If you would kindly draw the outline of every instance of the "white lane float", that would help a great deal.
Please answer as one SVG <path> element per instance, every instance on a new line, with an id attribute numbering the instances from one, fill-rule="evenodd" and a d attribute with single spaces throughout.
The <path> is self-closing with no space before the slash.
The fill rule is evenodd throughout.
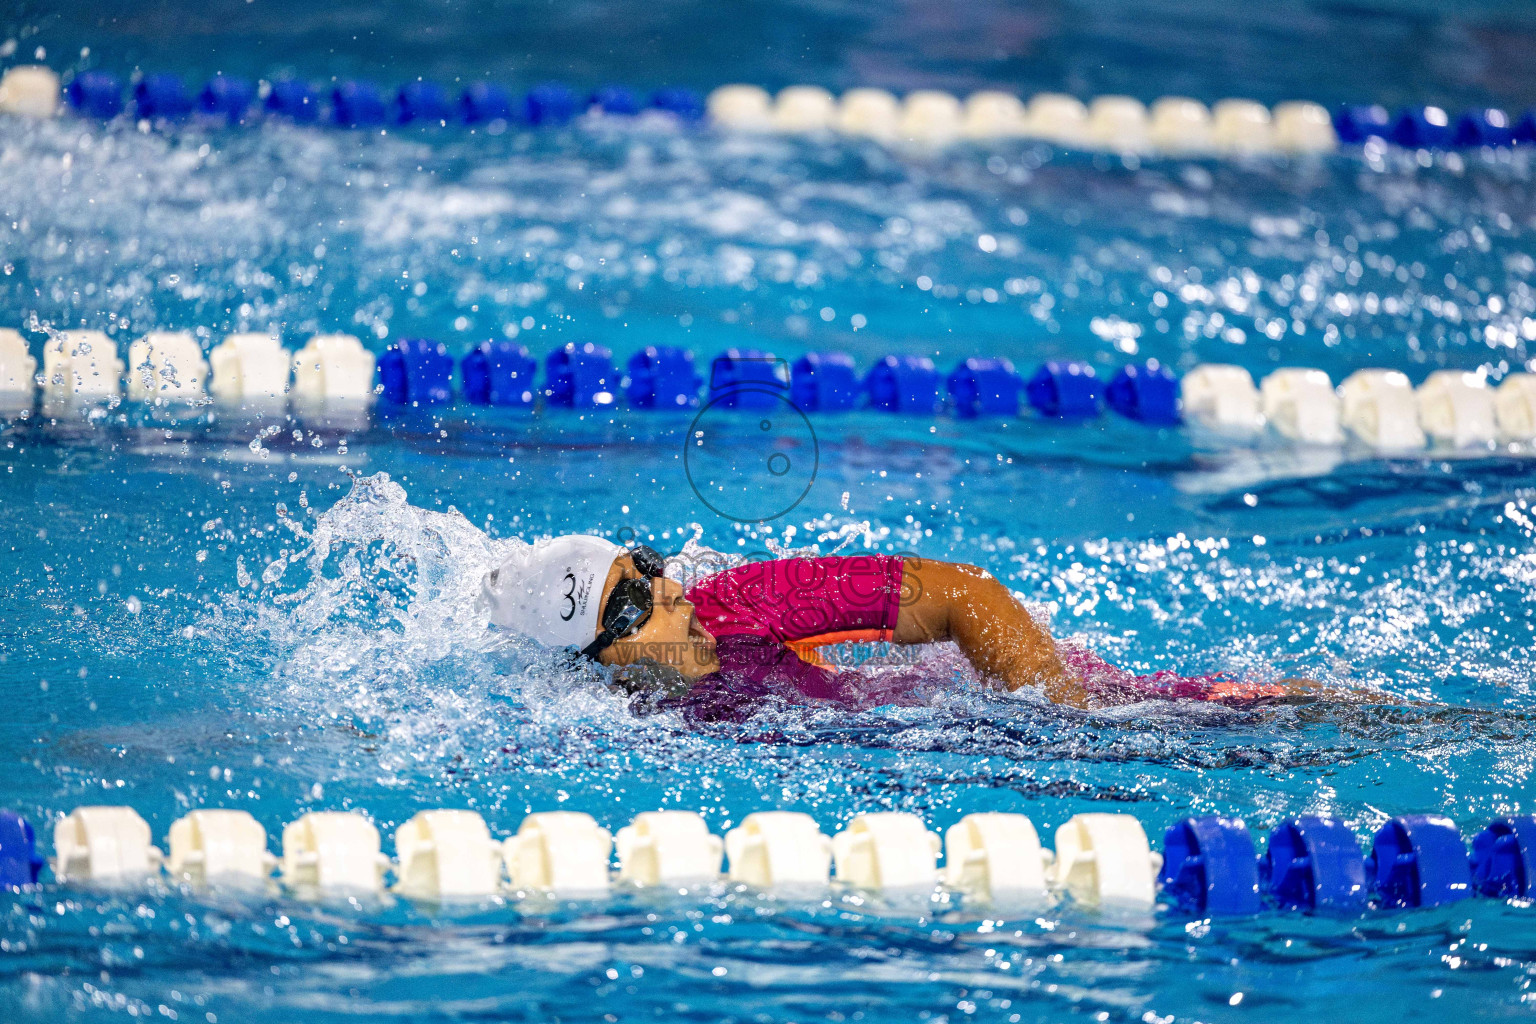
<path id="1" fill-rule="evenodd" d="M 832 837 L 837 880 L 853 887 L 879 891 L 906 891 L 931 889 L 938 881 L 937 859 L 942 847 L 940 837 L 929 830 L 920 817 L 906 812 L 870 812 L 856 815 L 847 827 Z"/>
<path id="2" fill-rule="evenodd" d="M 1004 92 L 988 90 L 971 94 L 965 101 L 960 132 L 963 136 L 973 139 L 1008 138 L 1024 136 L 1028 131 L 1028 112 L 1019 97 Z"/>
<path id="3" fill-rule="evenodd" d="M 1156 902 L 1156 877 L 1161 865 L 1161 856 L 1153 853 L 1142 825 L 1131 814 L 1085 813 L 1074 816 L 1057 829 L 1053 883 L 1070 894 L 1077 902 L 1100 907 L 1151 909 Z"/>
<path id="4" fill-rule="evenodd" d="M 558 811 L 529 814 L 523 821 L 517 834 L 503 841 L 503 859 L 513 888 L 542 890 L 565 894 L 602 893 L 610 887 L 610 859 L 613 846 L 613 836 L 586 813 Z"/>
<path id="5" fill-rule="evenodd" d="M 238 401 L 246 399 L 282 399 L 287 393 L 292 371 L 293 357 L 273 335 L 260 333 L 237 333 L 228 336 L 208 353 L 212 376 L 211 391 L 218 398 L 227 401 Z"/>
<path id="6" fill-rule="evenodd" d="M 716 880 L 721 873 L 723 857 L 723 840 L 710 833 L 702 817 L 693 811 L 657 811 L 642 813 L 615 835 L 620 878 L 638 885 L 683 885 Z"/>
<path id="7" fill-rule="evenodd" d="M 1227 364 L 1202 364 L 1190 371 L 1181 382 L 1182 411 L 1186 418 L 1209 428 L 1225 432 L 1241 434 L 1258 432 L 1264 424 L 1263 400 L 1250 374 L 1244 367 Z"/>
<path id="8" fill-rule="evenodd" d="M 1388 451 L 1420 450 L 1426 443 L 1425 434 L 1419 423 L 1418 405 L 1412 385 L 1402 372 L 1382 369 L 1363 369 L 1350 375 L 1339 386 L 1342 425 L 1363 442 L 1377 449 Z"/>
<path id="9" fill-rule="evenodd" d="M 298 399 L 319 402 L 331 400 L 367 400 L 374 392 L 375 358 L 356 336 L 345 334 L 314 335 L 293 357 L 293 394 Z"/>
<path id="10" fill-rule="evenodd" d="M 1218 151 L 1236 154 L 1255 154 L 1272 152 L 1277 149 L 1270 111 L 1261 104 L 1247 99 L 1224 99 L 1212 108 L 1212 136 Z"/>
<path id="11" fill-rule="evenodd" d="M 0 113 L 36 118 L 48 118 L 56 115 L 60 107 L 61 83 L 58 74 L 46 67 L 32 65 L 8 68 L 0 78 Z"/>
<path id="12" fill-rule="evenodd" d="M 994 812 L 968 814 L 946 832 L 944 883 L 948 887 L 994 903 L 1043 901 L 1048 896 L 1047 869 L 1054 859 L 1042 848 L 1036 828 L 1026 815 Z"/>
<path id="13" fill-rule="evenodd" d="M 1043 93 L 1033 96 L 1028 105 L 1028 134 L 1032 137 L 1043 139 L 1065 146 L 1082 146 L 1089 140 L 1087 107 L 1078 99 L 1070 95 L 1054 93 Z"/>
<path id="14" fill-rule="evenodd" d="M 384 873 L 390 863 L 381 851 L 379 832 L 373 824 L 357 812 L 319 811 L 307 813 L 283 828 L 281 874 L 290 887 L 374 893 L 382 890 Z"/>
<path id="15" fill-rule="evenodd" d="M 174 822 L 169 831 L 166 869 L 173 878 L 200 886 L 216 883 L 259 884 L 268 881 L 276 864 L 276 858 L 268 851 L 266 831 L 249 812 L 232 809 L 202 809 L 191 812 Z"/>
<path id="16" fill-rule="evenodd" d="M 1262 410 L 1266 420 L 1279 433 L 1288 439 L 1310 444 L 1333 445 L 1342 443 L 1341 402 L 1327 374 L 1320 370 L 1305 368 L 1282 368 L 1268 375 L 1261 383 Z"/>
<path id="17" fill-rule="evenodd" d="M 1488 445 L 1497 439 L 1498 431 L 1495 420 L 1494 395 L 1482 374 L 1442 369 L 1431 374 L 1418 389 L 1417 396 L 1420 422 L 1426 434 L 1436 442 L 1460 448 Z"/>
<path id="18" fill-rule="evenodd" d="M 1096 148 L 1122 153 L 1134 153 L 1145 152 L 1150 148 L 1149 137 L 1150 126 L 1147 109 L 1140 101 L 1128 96 L 1109 95 L 1095 98 L 1089 106 L 1087 128 L 1089 141 Z"/>
<path id="19" fill-rule="evenodd" d="M 44 347 L 44 366 L 45 390 L 57 397 L 71 397 L 87 399 L 110 399 L 120 395 L 124 365 L 112 340 L 103 332 L 91 330 L 71 330 L 54 335 Z"/>
<path id="20" fill-rule="evenodd" d="M 1328 111 L 1319 104 L 1303 101 L 1288 101 L 1276 105 L 1273 110 L 1273 132 L 1275 144 L 1281 149 L 1293 153 L 1321 153 L 1332 152 L 1338 148 L 1338 138 Z"/>
<path id="21" fill-rule="evenodd" d="M 832 841 L 808 814 L 797 812 L 756 812 L 747 816 L 738 827 L 727 832 L 725 839 L 730 879 L 764 889 L 787 885 L 806 885 L 823 886 L 828 882 L 832 853 Z"/>
<path id="22" fill-rule="evenodd" d="M 775 100 L 772 110 L 772 126 L 776 131 L 793 134 L 813 133 L 831 130 L 838 117 L 837 103 L 831 93 L 819 86 L 789 86 L 780 91 Z"/>
<path id="23" fill-rule="evenodd" d="M 130 345 L 128 373 L 128 397 L 134 401 L 162 404 L 189 404 L 201 401 L 206 395 L 208 368 L 201 347 L 190 332 L 150 332 Z"/>
<path id="24" fill-rule="evenodd" d="M 1496 419 L 1502 440 L 1509 442 L 1536 442 L 1536 374 L 1520 372 L 1508 375 L 1494 393 Z"/>
<path id="25" fill-rule="evenodd" d="M 149 825 L 133 808 L 121 806 L 84 806 L 76 808 L 56 822 L 54 833 L 55 858 L 53 864 L 54 877 L 61 882 L 78 880 L 98 882 L 119 883 L 145 879 L 159 872 L 163 855 L 152 843 Z"/>
<path id="26" fill-rule="evenodd" d="M 963 109 L 958 99 L 949 93 L 936 90 L 917 90 L 907 95 L 903 101 L 897 134 L 900 140 L 925 146 L 945 146 L 959 137 L 963 118 Z"/>
<path id="27" fill-rule="evenodd" d="M 1174 155 L 1207 153 L 1215 148 L 1211 111 L 1203 104 L 1185 97 L 1162 97 L 1151 105 L 1148 134 L 1151 145 L 1160 152 Z"/>
<path id="28" fill-rule="evenodd" d="M 501 846 L 493 840 L 482 816 L 471 810 L 435 809 L 417 813 L 396 831 L 394 837 L 397 862 L 395 892 L 417 898 L 434 899 L 473 898 L 496 894 L 501 888 Z"/>
<path id="29" fill-rule="evenodd" d="M 738 131 L 769 131 L 773 126 L 773 101 L 767 91 L 757 86 L 742 84 L 730 84 L 715 89 L 707 96 L 706 109 L 709 119 L 719 126 Z"/>
<path id="30" fill-rule="evenodd" d="M 26 339 L 16 329 L 0 328 L 0 414 L 10 411 L 30 408 L 36 392 L 36 359 L 32 356 Z"/>
<path id="31" fill-rule="evenodd" d="M 887 142 L 898 135 L 901 113 L 900 102 L 893 94 L 885 90 L 869 88 L 856 88 L 846 92 L 840 97 L 836 122 L 836 129 L 845 135 L 870 138 Z"/>

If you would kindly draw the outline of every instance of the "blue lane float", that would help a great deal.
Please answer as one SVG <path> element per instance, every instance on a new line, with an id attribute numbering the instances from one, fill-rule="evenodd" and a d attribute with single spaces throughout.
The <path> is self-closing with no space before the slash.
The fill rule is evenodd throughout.
<path id="1" fill-rule="evenodd" d="M 145 75 L 134 87 L 135 108 L 139 117 L 151 119 L 180 119 L 191 113 L 195 102 L 179 75 L 163 73 Z"/>
<path id="2" fill-rule="evenodd" d="M 960 418 L 974 418 L 982 416 L 1014 417 L 1018 414 L 1023 382 L 1008 359 L 969 358 L 957 365 L 947 379 L 946 386 L 955 415 Z"/>
<path id="3" fill-rule="evenodd" d="M 1307 911 L 1355 912 L 1363 908 L 1370 897 L 1365 862 L 1356 835 L 1336 819 L 1314 816 L 1303 816 L 1280 823 L 1270 832 L 1264 856 L 1259 865 L 1260 882 L 1267 898 L 1280 908 Z"/>
<path id="4" fill-rule="evenodd" d="M 1100 383 L 1093 365 L 1080 361 L 1050 361 L 1041 366 L 1025 385 L 1025 393 L 1031 407 L 1043 416 L 1066 419 L 1084 419 L 1098 416 L 1101 411 Z"/>
<path id="5" fill-rule="evenodd" d="M 523 123 L 532 126 L 559 126 L 572 120 L 578 112 L 578 100 L 574 91 L 564 84 L 557 82 L 546 82 L 535 86 L 524 96 L 521 110 Z"/>
<path id="6" fill-rule="evenodd" d="M 400 124 L 423 123 L 436 123 L 445 124 L 454 118 L 454 105 L 446 90 L 437 83 L 419 80 L 402 86 L 396 96 L 394 108 L 395 121 Z"/>
<path id="7" fill-rule="evenodd" d="M 381 388 L 381 396 L 385 402 L 400 405 L 423 405 L 448 403 L 452 398 L 452 374 L 454 361 L 444 344 L 427 339 L 401 339 L 378 357 L 377 372 Z"/>
<path id="8" fill-rule="evenodd" d="M 1520 121 L 1498 108 L 1478 108 L 1465 111 L 1453 119 L 1445 109 L 1433 106 L 1405 107 L 1393 114 L 1381 105 L 1358 104 L 1341 106 L 1332 114 L 1335 133 L 1343 145 L 1360 145 L 1372 138 L 1384 139 L 1404 147 L 1416 149 L 1473 149 L 1483 147 L 1501 148 L 1536 140 L 1536 129 L 1529 140 L 1523 136 Z"/>
<path id="9" fill-rule="evenodd" d="M 548 404 L 557 407 L 585 409 L 610 408 L 614 405 L 618 375 L 613 366 L 611 350 L 589 342 L 581 344 L 570 343 L 548 354 L 545 363 L 546 383 L 544 393 Z"/>
<path id="10" fill-rule="evenodd" d="M 1180 394 L 1179 382 L 1170 369 L 1153 359 L 1140 364 L 1129 365 L 1121 368 L 1106 386 L 1104 396 L 1107 405 L 1117 413 L 1135 421 L 1161 425 L 1174 425 L 1180 422 L 1179 398 Z"/>
<path id="11" fill-rule="evenodd" d="M 263 105 L 268 113 L 289 119 L 297 123 L 310 124 L 319 121 L 320 106 L 318 93 L 309 83 L 297 80 L 285 79 L 272 83 Z"/>
<path id="12" fill-rule="evenodd" d="M 841 352 L 814 352 L 802 356 L 793 363 L 791 378 L 791 401 L 801 410 L 807 412 L 845 412 L 857 407 L 861 389 L 854 359 L 851 355 Z"/>
<path id="13" fill-rule="evenodd" d="M 526 348 L 513 342 L 488 340 L 473 348 L 464 355 L 460 365 L 461 383 L 466 400 L 473 404 L 505 407 L 532 408 L 536 397 L 535 378 L 538 364 Z"/>
<path id="14" fill-rule="evenodd" d="M 1472 883 L 1478 894 L 1497 898 L 1531 898 L 1536 880 L 1536 815 L 1496 819 L 1473 837 L 1471 860 Z"/>
<path id="15" fill-rule="evenodd" d="M 1438 815 L 1405 815 L 1391 819 L 1377 831 L 1367 867 L 1382 906 L 1403 908 L 1440 905 L 1472 896 L 1469 859 L 1462 839 L 1451 819 Z"/>
<path id="16" fill-rule="evenodd" d="M 1403 108 L 1392 122 L 1391 137 L 1392 141 L 1407 148 L 1418 149 L 1448 148 L 1452 141 L 1453 133 L 1448 114 L 1442 108 L 1431 106 Z"/>
<path id="17" fill-rule="evenodd" d="M 686 409 L 698 407 L 702 380 L 696 369 L 692 352 L 677 346 L 649 346 L 631 357 L 627 364 L 626 397 L 632 407 L 643 409 Z"/>
<path id="18" fill-rule="evenodd" d="M 1453 137 L 1453 144 L 1461 148 L 1494 147 L 1507 147 L 1514 143 L 1513 126 L 1508 116 L 1502 109 L 1488 108 L 1464 112 L 1456 121 Z"/>
<path id="19" fill-rule="evenodd" d="M 71 107 L 84 115 L 101 120 L 109 120 L 119 115 L 124 110 L 123 89 L 121 81 L 117 76 L 105 71 L 93 70 L 83 72 L 73 78 L 65 88 L 65 96 Z"/>
<path id="20" fill-rule="evenodd" d="M 1513 130 L 1513 140 L 1516 145 L 1536 145 L 1536 107 L 1525 113 L 1515 124 Z"/>
<path id="21" fill-rule="evenodd" d="M 705 113 L 705 99 L 698 91 L 686 88 L 669 87 L 660 89 L 653 93 L 650 99 L 650 106 L 654 109 L 669 113 L 685 121 L 696 121 L 702 119 Z"/>
<path id="22" fill-rule="evenodd" d="M 45 859 L 37 852 L 35 832 L 29 821 L 12 811 L 0 809 L 0 889 L 16 889 L 36 884 Z"/>
<path id="23" fill-rule="evenodd" d="M 217 75 L 205 83 L 198 93 L 197 110 L 205 116 L 221 118 L 232 123 L 239 123 L 246 117 L 256 97 L 255 85 L 248 80 Z"/>
<path id="24" fill-rule="evenodd" d="M 1385 107 L 1378 105 L 1359 104 L 1342 106 L 1334 114 L 1333 121 L 1336 135 L 1341 143 L 1347 145 L 1359 145 L 1374 137 L 1384 139 L 1390 136 L 1392 123 L 1390 114 Z"/>
<path id="25" fill-rule="evenodd" d="M 478 82 L 472 84 L 463 91 L 460 98 L 460 115 L 465 124 L 474 125 L 511 121 L 515 115 L 515 103 L 513 95 L 508 89 L 494 83 Z"/>
<path id="26" fill-rule="evenodd" d="M 1258 863 L 1252 838 L 1244 823 L 1239 819 L 1211 816 L 1185 819 L 1167 829 L 1164 838 L 1164 860 L 1159 879 L 1161 886 L 1181 910 L 1201 916 L 1253 915 L 1262 909 L 1259 893 Z"/>
<path id="27" fill-rule="evenodd" d="M 382 125 L 388 120 L 388 107 L 378 86 L 371 82 L 362 80 L 348 80 L 340 83 L 331 90 L 332 121 L 341 127 L 370 127 Z"/>
<path id="28" fill-rule="evenodd" d="M 786 361 L 764 351 L 749 349 L 731 349 L 714 358 L 711 364 L 709 387 L 710 404 L 731 409 L 767 409 L 777 407 L 789 394 L 788 365 Z"/>
<path id="29" fill-rule="evenodd" d="M 940 376 L 931 359 L 925 356 L 903 355 L 887 355 L 875 364 L 866 376 L 864 386 L 872 409 L 887 412 L 914 415 L 933 415 L 941 409 Z"/>
<path id="30" fill-rule="evenodd" d="M 622 116 L 632 116 L 638 114 L 642 108 L 639 96 L 631 89 L 622 85 L 606 85 L 595 90 L 590 97 L 589 106 L 606 114 Z"/>

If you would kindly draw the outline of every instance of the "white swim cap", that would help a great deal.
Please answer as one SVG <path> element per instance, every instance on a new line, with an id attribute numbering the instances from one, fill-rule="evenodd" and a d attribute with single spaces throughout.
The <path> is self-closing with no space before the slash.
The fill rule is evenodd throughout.
<path id="1" fill-rule="evenodd" d="M 599 630 L 603 589 L 613 563 L 626 549 L 602 538 L 585 535 L 570 535 L 537 541 L 516 551 L 482 580 L 482 599 L 489 608 L 491 623 L 547 645 L 584 647 L 594 640 Z"/>

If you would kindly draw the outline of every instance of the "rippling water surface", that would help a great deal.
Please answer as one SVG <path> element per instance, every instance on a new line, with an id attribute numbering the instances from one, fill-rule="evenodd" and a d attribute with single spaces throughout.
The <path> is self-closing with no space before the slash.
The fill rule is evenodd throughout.
<path id="1" fill-rule="evenodd" d="M 866 808 L 912 810 L 941 830 L 972 810 L 1023 810 L 1047 833 L 1081 810 L 1135 813 L 1153 834 L 1188 813 L 1239 813 L 1257 830 L 1300 812 L 1332 812 L 1364 834 L 1398 812 L 1444 811 L 1470 834 L 1494 815 L 1530 811 L 1536 464 L 1520 449 L 1389 459 L 1129 425 L 816 419 L 816 479 L 799 507 L 764 526 L 717 518 L 690 490 L 681 455 L 689 419 L 634 414 L 495 416 L 463 407 L 352 424 L 314 417 L 276 421 L 216 407 L 192 413 L 52 410 L 0 426 L 1 802 L 42 823 L 80 803 L 132 803 L 160 836 L 193 807 L 245 807 L 272 835 L 306 809 L 355 807 L 388 833 L 422 808 L 473 807 L 504 835 L 531 809 L 584 809 L 612 828 L 660 806 L 699 809 L 717 833 L 768 807 L 809 811 L 829 833 Z M 278 329 L 291 346 L 318 329 L 354 331 L 378 350 L 397 337 L 516 338 L 538 353 L 568 341 L 601 341 L 622 360 L 644 344 L 854 351 L 864 366 L 884 352 L 1092 359 L 1106 371 L 1134 357 L 1325 368 L 1482 369 L 1496 377 L 1529 366 L 1536 330 L 1530 154 L 1352 154 L 1307 161 L 1131 162 L 1019 144 L 924 154 L 830 140 L 734 139 L 663 123 L 587 123 L 553 133 L 337 132 L 286 126 L 165 131 L 67 121 L 0 124 L 0 315 L 40 344 L 49 329 L 104 326 L 124 345 L 145 329 Z M 950 902 L 773 899 L 737 888 L 630 894 L 596 904 L 312 904 L 278 896 L 49 888 L 0 898 L 0 1002 L 8 1020 L 674 1019 L 723 1020 L 1288 1020 L 1323 1009 L 1378 1020 L 1522 1013 L 1536 960 L 1531 909 L 1482 899 L 1446 909 L 1335 920 L 1273 914 L 1242 922 L 1110 917 L 1072 906 L 1005 912 Z M 744 725 L 699 733 L 666 715 L 637 715 L 600 685 L 487 635 L 469 605 L 480 574 L 515 537 L 624 528 L 669 551 L 732 558 L 769 550 L 909 551 L 984 564 L 1075 641 L 1131 668 L 1297 675 L 1398 699 L 1244 711 L 1160 702 L 1085 714 L 986 691 L 947 649 L 923 654 L 915 695 L 861 712 L 771 709 Z M 1387 13 L 1482 53 L 1521 32 L 1518 12 L 1472 11 L 1487 34 L 1402 6 Z M 97 57 L 210 71 L 105 15 Z M 1491 72 L 1458 85 L 1432 61 L 1430 79 L 1453 96 L 1521 101 Z M 81 45 L 88 24 L 66 12 L 30 21 L 48 46 Z M 330 23 L 292 45 L 292 64 L 318 75 Z M 919 33 L 893 21 L 889 67 L 911 72 Z M 743 424 L 719 442 L 748 461 L 774 441 Z M 862 9 L 813 8 L 879 49 Z M 1208 99 L 1236 89 L 1222 64 L 1183 89 Z M 963 51 L 941 61 L 958 88 L 985 76 Z M 1081 64 L 1102 54 L 1059 26 L 1046 34 Z M 465 74 L 480 52 L 429 48 L 438 67 Z M 1177 84 L 1171 56 L 1145 65 L 1160 93 Z M 808 58 L 835 85 L 863 66 Z M 729 77 L 793 76 L 770 58 Z M 1335 27 L 1369 17 L 1352 9 L 1314 14 Z M 1406 90 L 1402 62 L 1370 81 Z M 571 60 L 611 69 L 594 42 Z M 721 78 L 684 60 L 680 81 Z"/>

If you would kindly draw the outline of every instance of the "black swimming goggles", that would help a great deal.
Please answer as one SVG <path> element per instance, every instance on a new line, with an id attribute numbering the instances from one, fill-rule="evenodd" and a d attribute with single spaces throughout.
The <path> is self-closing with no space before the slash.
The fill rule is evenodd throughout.
<path id="1" fill-rule="evenodd" d="M 666 558 L 646 545 L 637 545 L 627 551 L 642 578 L 623 578 L 615 585 L 602 614 L 602 630 L 594 641 L 581 650 L 582 656 L 595 660 L 600 652 L 641 627 L 649 618 L 653 605 L 653 580 L 664 575 Z"/>

